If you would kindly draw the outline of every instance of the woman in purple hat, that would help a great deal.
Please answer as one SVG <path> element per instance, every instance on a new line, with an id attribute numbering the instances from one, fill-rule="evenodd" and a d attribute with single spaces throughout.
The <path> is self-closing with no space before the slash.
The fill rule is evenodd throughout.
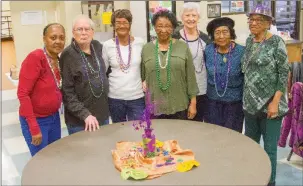
<path id="1" fill-rule="evenodd" d="M 273 19 L 270 10 L 262 5 L 257 5 L 249 15 L 248 23 L 251 34 L 246 41 L 246 50 L 242 60 L 242 71 L 244 74 L 244 82 L 243 105 L 245 120 L 245 135 L 259 143 L 262 134 L 264 142 L 264 148 L 268 155 L 271 161 L 272 172 L 269 185 L 275 185 L 277 157 L 277 143 L 279 138 L 282 119 L 288 110 L 287 101 L 285 95 L 287 85 L 287 81 L 289 69 L 286 49 L 284 41 L 278 35 L 272 35 L 269 31 L 270 26 Z"/>

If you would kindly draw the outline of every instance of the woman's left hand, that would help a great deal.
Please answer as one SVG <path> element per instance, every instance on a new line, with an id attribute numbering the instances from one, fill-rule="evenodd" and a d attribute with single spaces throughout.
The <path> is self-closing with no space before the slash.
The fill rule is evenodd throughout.
<path id="1" fill-rule="evenodd" d="M 192 104 L 192 102 L 189 106 L 188 111 L 188 119 L 193 119 L 196 115 L 197 111 L 196 108 L 196 104 Z"/>
<path id="2" fill-rule="evenodd" d="M 268 106 L 267 118 L 272 119 L 277 117 L 278 115 L 278 110 L 279 102 L 275 101 L 271 101 Z"/>

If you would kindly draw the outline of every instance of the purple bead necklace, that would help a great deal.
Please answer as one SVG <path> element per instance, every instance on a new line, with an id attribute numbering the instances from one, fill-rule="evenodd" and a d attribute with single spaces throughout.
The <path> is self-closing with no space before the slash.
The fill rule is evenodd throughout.
<path id="1" fill-rule="evenodd" d="M 229 46 L 228 58 L 227 59 L 228 67 L 225 79 L 225 83 L 224 84 L 223 78 L 219 75 L 218 75 L 217 68 L 217 55 L 218 51 L 216 45 L 214 48 L 215 52 L 214 53 L 214 81 L 216 92 L 219 97 L 223 97 L 225 94 L 227 89 L 228 81 L 229 81 L 228 79 L 231 67 L 231 58 L 232 42 Z M 217 86 L 217 75 L 218 77 L 221 88 L 225 90 L 224 91 L 223 94 L 219 94 Z"/>
<path id="2" fill-rule="evenodd" d="M 200 37 L 198 35 L 198 42 L 196 54 L 194 55 L 193 60 L 196 59 L 196 58 L 198 55 L 200 47 L 201 45 L 201 51 L 203 56 L 203 45 Z M 202 63 L 204 63 L 203 58 L 203 57 L 202 55 L 201 62 L 201 67 L 200 71 L 197 71 L 195 66 L 195 69 L 196 73 L 201 73 L 203 69 L 204 64 Z M 185 40 L 188 46 L 189 46 L 187 36 L 184 28 L 183 27 L 183 31 L 185 39 Z M 197 29 L 197 33 L 199 34 L 200 33 Z"/>
<path id="3" fill-rule="evenodd" d="M 131 62 L 131 57 L 132 49 L 130 39 L 130 35 L 128 39 L 129 51 L 128 58 L 128 62 L 129 63 L 125 64 L 122 58 L 119 42 L 118 36 L 117 35 L 115 39 L 116 43 L 117 61 L 119 64 L 120 68 L 122 72 L 126 73 L 130 72 L 128 70 L 130 66 Z"/>

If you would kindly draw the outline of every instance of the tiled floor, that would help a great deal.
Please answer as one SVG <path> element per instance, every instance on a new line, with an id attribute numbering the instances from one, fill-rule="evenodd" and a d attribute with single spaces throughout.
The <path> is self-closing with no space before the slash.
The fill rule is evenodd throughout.
<path id="1" fill-rule="evenodd" d="M 21 178 L 22 172 L 24 167 L 31 157 L 23 137 L 20 129 L 20 125 L 18 119 L 18 111 L 19 103 L 16 97 L 16 90 L 9 90 L 7 91 L 2 91 L 2 185 L 20 185 Z M 293 155 L 293 156 L 290 162 L 286 161 L 286 158 L 291 149 L 288 148 L 279 148 L 278 153 L 277 180 L 277 185 L 302 185 L 303 181 L 303 161 L 300 157 Z M 63 123 L 62 130 L 62 137 L 67 136 L 67 131 L 65 126 Z"/>

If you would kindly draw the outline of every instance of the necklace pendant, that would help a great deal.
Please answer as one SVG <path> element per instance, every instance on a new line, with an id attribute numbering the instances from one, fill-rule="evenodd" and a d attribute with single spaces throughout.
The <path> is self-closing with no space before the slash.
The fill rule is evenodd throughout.
<path id="1" fill-rule="evenodd" d="M 227 59 L 225 55 L 223 58 L 223 62 L 226 63 L 227 61 Z"/>
<path id="2" fill-rule="evenodd" d="M 225 83 L 223 81 L 221 84 L 221 88 L 224 89 L 225 85 Z"/>

